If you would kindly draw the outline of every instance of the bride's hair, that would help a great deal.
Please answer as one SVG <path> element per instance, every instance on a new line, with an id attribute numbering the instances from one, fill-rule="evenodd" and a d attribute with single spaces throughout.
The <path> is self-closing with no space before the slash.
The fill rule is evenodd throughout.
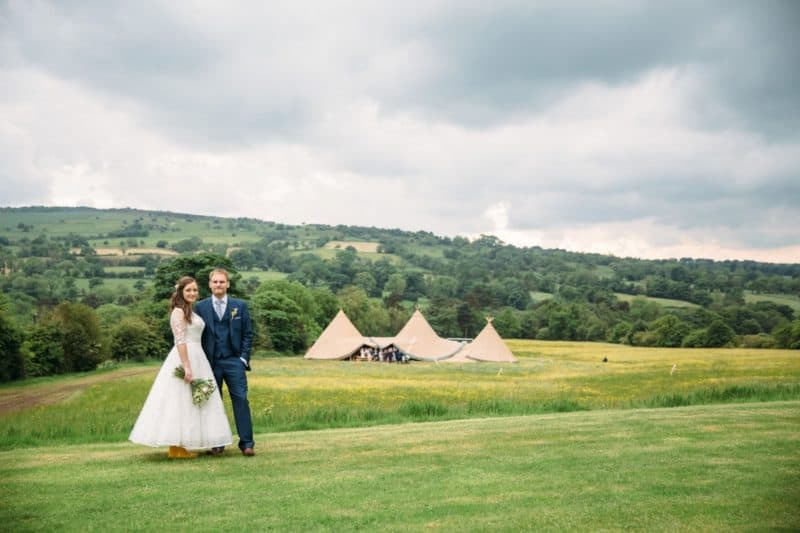
<path id="1" fill-rule="evenodd" d="M 172 295 L 170 301 L 170 311 L 175 308 L 179 308 L 183 311 L 185 319 L 188 323 L 191 323 L 192 313 L 192 305 L 183 298 L 183 291 L 186 286 L 192 283 L 196 284 L 196 280 L 190 276 L 184 276 L 180 278 L 175 286 L 175 290 Z"/>

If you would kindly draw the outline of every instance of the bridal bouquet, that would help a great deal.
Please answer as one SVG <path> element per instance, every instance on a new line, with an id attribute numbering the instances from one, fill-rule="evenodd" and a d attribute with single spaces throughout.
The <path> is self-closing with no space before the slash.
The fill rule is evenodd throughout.
<path id="1" fill-rule="evenodd" d="M 191 381 L 190 384 L 192 395 L 192 400 L 194 404 L 200 406 L 211 397 L 216 387 L 213 379 L 202 379 L 198 378 Z M 177 367 L 174 372 L 175 378 L 184 379 L 185 375 L 185 371 L 182 365 Z"/>

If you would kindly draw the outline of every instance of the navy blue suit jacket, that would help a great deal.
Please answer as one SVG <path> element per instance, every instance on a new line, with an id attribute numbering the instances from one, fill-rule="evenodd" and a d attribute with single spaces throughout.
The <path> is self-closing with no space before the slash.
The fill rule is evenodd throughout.
<path id="1" fill-rule="evenodd" d="M 253 337 L 253 330 L 248 308 L 245 301 L 228 296 L 228 301 L 223 320 L 228 320 L 230 325 L 230 341 L 236 356 L 244 360 L 246 368 L 250 370 L 250 361 Z M 213 307 L 212 297 L 208 297 L 198 302 L 193 310 L 205 321 L 205 327 L 202 333 L 201 342 L 203 349 L 213 369 L 215 361 L 215 334 L 214 321 L 217 317 Z"/>

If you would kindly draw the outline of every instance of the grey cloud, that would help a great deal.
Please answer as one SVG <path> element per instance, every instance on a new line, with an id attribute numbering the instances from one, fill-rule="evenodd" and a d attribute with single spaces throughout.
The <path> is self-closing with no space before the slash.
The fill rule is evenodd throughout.
<path id="1" fill-rule="evenodd" d="M 254 10 L 254 4 L 232 4 L 227 10 L 214 12 L 220 20 L 196 20 L 191 3 L 169 9 L 159 2 L 130 4 L 121 2 L 16 4 L 5 9 L 6 24 L 19 55 L 62 76 L 131 98 L 148 107 L 159 127 L 195 141 L 248 142 L 281 136 L 299 139 L 311 134 L 330 97 L 332 106 L 351 101 L 372 100 L 389 111 L 414 110 L 460 124 L 483 126 L 545 108 L 574 84 L 589 80 L 612 84 L 630 82 L 649 68 L 694 65 L 708 74 L 707 102 L 726 104 L 751 127 L 769 134 L 791 134 L 800 115 L 793 90 L 800 84 L 793 51 L 800 49 L 797 31 L 800 9 L 794 1 L 736 2 L 719 0 L 711 2 L 680 1 L 665 3 L 641 2 L 443 2 L 416 18 L 388 3 L 366 9 L 334 3 L 317 18 L 300 7 L 278 4 Z M 366 67 L 375 58 L 398 62 L 404 55 L 383 53 L 418 42 L 438 60 L 435 65 L 377 85 Z M 695 108 L 700 117 L 709 106 L 700 101 Z M 713 125 L 718 115 L 700 118 Z"/>
<path id="2" fill-rule="evenodd" d="M 748 246 L 798 244 L 800 181 L 797 175 L 800 69 L 795 68 L 800 4 L 790 1 L 556 2 L 440 0 L 406 6 L 395 3 L 242 3 L 86 2 L 8 2 L 0 6 L 0 65 L 34 73 L 8 106 L 22 117 L 18 123 L 0 115 L 1 194 L 25 204 L 47 196 L 47 171 L 70 165 L 87 165 L 116 201 L 134 201 L 137 192 L 121 184 L 126 178 L 157 184 L 167 179 L 201 181 L 215 171 L 255 189 L 266 174 L 286 191 L 286 200 L 269 207 L 286 211 L 263 214 L 264 204 L 244 195 L 236 208 L 203 201 L 196 206 L 210 214 L 239 213 L 292 222 L 324 215 L 326 223 L 355 223 L 463 234 L 480 233 L 489 227 L 483 211 L 499 202 L 510 203 L 510 230 L 558 232 L 566 226 L 622 224 L 645 219 L 693 235 L 717 235 Z M 325 180 L 346 180 L 357 192 L 330 187 L 296 193 L 319 174 Z M 86 135 L 68 136 L 82 110 L 98 119 L 85 125 Z M 677 75 L 637 91 L 660 68 Z M 59 114 L 58 90 L 73 96 L 62 105 L 76 109 Z M 651 116 L 639 108 L 622 114 L 629 104 L 665 109 Z M 113 128 L 123 129 L 121 142 L 103 144 Z M 600 88 L 587 96 L 598 101 L 582 102 L 584 84 Z M 155 208 L 165 208 L 155 194 L 142 200 Z M 292 196 L 303 196 L 303 205 L 289 206 Z M 31 111 L 43 104 L 50 116 Z M 43 151 L 49 159 L 30 164 Z M 165 171 L 158 162 L 176 160 Z M 310 198 L 317 190 L 333 196 Z"/>
<path id="3" fill-rule="evenodd" d="M 730 124 L 716 124 L 720 118 L 709 111 L 721 103 L 736 112 L 747 125 L 769 134 L 792 135 L 800 113 L 795 90 L 800 84 L 800 69 L 796 69 L 796 50 L 800 49 L 800 5 L 791 1 L 744 2 L 721 1 L 707 2 L 678 1 L 610 3 L 596 2 L 511 2 L 483 4 L 481 9 L 465 10 L 455 7 L 429 24 L 425 37 L 431 40 L 446 67 L 430 78 L 424 90 L 405 95 L 407 101 L 395 104 L 412 106 L 453 121 L 480 126 L 503 121 L 520 112 L 530 113 L 545 108 L 572 86 L 585 81 L 598 81 L 612 85 L 629 82 L 650 68 L 691 67 L 706 72 L 708 85 L 704 98 L 695 104 L 698 121 L 729 128 Z"/>

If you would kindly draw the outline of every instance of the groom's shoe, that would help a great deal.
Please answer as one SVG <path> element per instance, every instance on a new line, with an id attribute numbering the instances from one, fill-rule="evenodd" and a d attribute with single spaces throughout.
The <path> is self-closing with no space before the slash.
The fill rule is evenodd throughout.
<path id="1" fill-rule="evenodd" d="M 242 449 L 242 454 L 245 456 L 254 456 L 255 454 L 253 448 L 249 447 L 247 448 Z"/>
<path id="2" fill-rule="evenodd" d="M 220 455 L 224 453 L 224 446 L 219 446 L 221 447 L 214 447 L 207 451 L 206 454 L 216 456 Z"/>

